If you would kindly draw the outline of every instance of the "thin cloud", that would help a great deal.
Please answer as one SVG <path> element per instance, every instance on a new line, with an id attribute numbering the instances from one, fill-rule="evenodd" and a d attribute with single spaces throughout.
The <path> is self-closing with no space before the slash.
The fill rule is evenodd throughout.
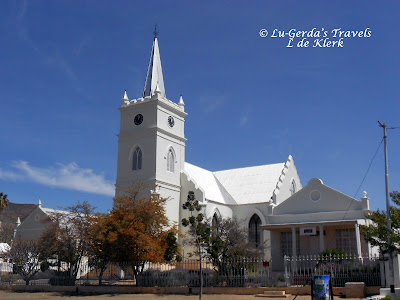
<path id="1" fill-rule="evenodd" d="M 21 180 L 24 178 L 21 175 L 11 171 L 5 171 L 0 169 L 0 179 L 4 180 L 8 180 L 15 181 Z"/>
<path id="2" fill-rule="evenodd" d="M 248 121 L 248 117 L 246 116 L 242 116 L 240 120 L 240 125 L 241 127 L 245 125 L 246 125 L 247 121 Z"/>
<path id="3" fill-rule="evenodd" d="M 222 106 L 226 99 L 226 96 L 203 96 L 199 98 L 201 105 L 202 103 L 203 111 L 207 114 L 209 114 L 214 112 L 221 106 Z"/>
<path id="4" fill-rule="evenodd" d="M 73 51 L 76 56 L 79 56 L 84 48 L 91 42 L 91 36 L 87 35 L 82 38 L 77 46 Z"/>
<path id="5" fill-rule="evenodd" d="M 114 196 L 114 187 L 112 183 L 104 178 L 104 174 L 95 174 L 92 169 L 87 169 L 81 168 L 74 162 L 66 165 L 62 164 L 57 164 L 53 167 L 43 168 L 30 166 L 28 162 L 24 161 L 17 161 L 12 164 L 13 171 L 5 171 L 0 169 L 0 179 L 18 181 L 32 181 L 46 186 L 62 188 L 95 194 L 110 196 Z"/>
<path id="6" fill-rule="evenodd" d="M 30 38 L 27 27 L 25 25 L 25 20 L 28 10 L 28 1 L 23 1 L 17 12 L 16 19 L 16 27 L 19 38 L 24 42 L 39 55 L 46 64 L 60 70 L 75 84 L 75 88 L 79 91 L 81 91 L 80 87 L 77 85 L 78 79 L 71 67 L 68 61 L 59 56 L 58 54 L 54 55 L 49 54 L 42 50 L 35 41 Z"/>
<path id="7" fill-rule="evenodd" d="M 242 127 L 246 125 L 247 124 L 249 120 L 249 116 L 251 115 L 252 108 L 251 106 L 247 106 L 243 112 L 242 110 L 242 114 L 240 120 L 239 126 Z"/>

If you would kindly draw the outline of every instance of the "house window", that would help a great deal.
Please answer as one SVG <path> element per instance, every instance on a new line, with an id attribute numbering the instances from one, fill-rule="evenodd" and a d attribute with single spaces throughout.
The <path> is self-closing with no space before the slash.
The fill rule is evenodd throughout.
<path id="1" fill-rule="evenodd" d="M 249 243 L 253 245 L 258 248 L 259 247 L 261 246 L 261 229 L 260 231 L 261 220 L 257 214 L 254 214 L 251 218 L 249 224 Z"/>
<path id="2" fill-rule="evenodd" d="M 291 183 L 291 185 L 290 189 L 291 195 L 292 195 L 296 193 L 296 184 L 294 178 Z"/>
<path id="3" fill-rule="evenodd" d="M 167 171 L 172 172 L 173 174 L 174 170 L 174 155 L 172 149 L 169 149 L 167 156 Z"/>
<path id="4" fill-rule="evenodd" d="M 347 228 L 345 229 L 336 229 L 336 248 L 339 250 L 345 251 L 347 255 L 348 254 L 357 254 L 356 236 L 355 232 L 355 228 Z"/>
<path id="5" fill-rule="evenodd" d="M 292 244 L 293 246 L 292 239 L 292 232 L 281 232 L 281 250 L 282 256 L 288 256 L 292 257 Z M 297 256 L 300 255 L 300 236 L 298 231 L 296 231 L 296 254 Z"/>
<path id="6" fill-rule="evenodd" d="M 141 170 L 142 168 L 142 152 L 140 148 L 138 147 L 137 147 L 134 152 L 133 155 L 133 162 L 132 169 L 135 170 Z"/>

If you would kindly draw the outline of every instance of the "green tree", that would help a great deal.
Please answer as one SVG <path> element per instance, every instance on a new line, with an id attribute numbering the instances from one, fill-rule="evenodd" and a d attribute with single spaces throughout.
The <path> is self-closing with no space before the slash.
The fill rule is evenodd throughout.
<path id="1" fill-rule="evenodd" d="M 175 259 L 178 261 L 182 260 L 181 259 L 180 255 L 178 255 L 178 246 L 177 239 L 176 235 L 174 231 L 170 231 L 167 235 L 166 240 L 167 247 L 165 251 L 164 256 L 165 261 L 171 261 Z"/>
<path id="2" fill-rule="evenodd" d="M 9 201 L 6 194 L 3 194 L 3 192 L 0 192 L 0 212 L 6 207 L 9 205 Z"/>
<path id="3" fill-rule="evenodd" d="M 387 243 L 387 224 L 386 211 L 379 210 L 372 212 L 367 216 L 372 222 L 368 225 L 361 225 L 361 231 L 366 241 L 370 242 L 372 246 L 378 246 L 381 253 L 386 253 L 390 251 L 400 250 L 400 207 L 400 193 L 394 190 L 390 195 L 391 199 L 395 205 L 390 207 L 391 232 L 390 231 L 391 245 L 390 250 Z"/>
<path id="4" fill-rule="evenodd" d="M 209 225 L 206 221 L 203 214 L 199 212 L 202 210 L 199 201 L 195 199 L 194 191 L 189 191 L 186 202 L 182 206 L 184 210 L 188 210 L 190 214 L 189 218 L 182 218 L 182 225 L 185 227 L 189 227 L 189 233 L 192 237 L 192 240 L 188 243 L 195 246 L 197 250 L 196 253 L 199 257 L 200 271 L 200 288 L 199 299 L 202 299 L 203 285 L 203 279 L 202 262 L 203 258 L 206 253 L 206 245 L 209 244 L 211 230 Z"/>

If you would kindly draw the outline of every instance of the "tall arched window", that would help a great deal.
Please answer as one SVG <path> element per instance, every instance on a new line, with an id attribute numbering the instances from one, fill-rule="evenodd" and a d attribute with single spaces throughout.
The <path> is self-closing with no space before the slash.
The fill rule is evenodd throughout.
<path id="1" fill-rule="evenodd" d="M 172 149 L 169 149 L 167 156 L 167 171 L 172 172 L 174 172 L 174 159 L 175 161 L 173 151 Z"/>
<path id="2" fill-rule="evenodd" d="M 142 152 L 140 148 L 138 147 L 137 147 L 134 152 L 133 155 L 133 162 L 132 169 L 135 170 L 141 170 L 142 168 Z"/>
<path id="3" fill-rule="evenodd" d="M 212 227 L 217 227 L 219 222 L 218 220 L 218 216 L 217 213 L 214 213 L 212 220 Z"/>
<path id="4" fill-rule="evenodd" d="M 260 247 L 261 245 L 261 229 L 260 231 L 261 220 L 257 214 L 254 214 L 251 218 L 249 224 L 249 242 L 255 246 L 256 247 Z"/>
<path id="5" fill-rule="evenodd" d="M 216 211 L 213 216 L 211 226 L 212 224 L 212 232 L 216 234 L 219 233 L 220 229 L 221 221 L 222 221 L 220 217 L 218 215 Z"/>
<path id="6" fill-rule="evenodd" d="M 290 189 L 291 194 L 292 196 L 295 192 L 296 194 L 296 184 L 294 179 L 293 178 Z"/>

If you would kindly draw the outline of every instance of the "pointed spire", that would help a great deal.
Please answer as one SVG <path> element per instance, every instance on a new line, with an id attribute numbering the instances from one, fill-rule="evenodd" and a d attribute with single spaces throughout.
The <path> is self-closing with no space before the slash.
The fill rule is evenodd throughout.
<path id="1" fill-rule="evenodd" d="M 40 198 L 38 201 L 38 207 L 41 207 L 42 204 Z"/>
<path id="2" fill-rule="evenodd" d="M 123 98 L 121 100 L 121 106 L 125 106 L 129 104 L 129 99 L 127 95 L 127 91 L 125 90 Z"/>
<path id="3" fill-rule="evenodd" d="M 20 217 L 18 217 L 16 223 L 17 227 L 21 224 Z"/>
<path id="4" fill-rule="evenodd" d="M 180 99 L 178 104 L 181 106 L 184 106 L 185 105 L 183 99 L 182 95 L 180 95 Z"/>
<path id="5" fill-rule="evenodd" d="M 129 99 L 127 95 L 127 91 L 125 90 L 123 98 L 123 100 L 129 101 Z"/>
<path id="6" fill-rule="evenodd" d="M 146 79 L 143 93 L 143 97 L 152 96 L 155 92 L 158 85 L 158 90 L 160 93 L 161 97 L 165 97 L 165 91 L 161 63 L 158 44 L 158 40 L 156 35 L 155 35 L 152 48 Z"/>

